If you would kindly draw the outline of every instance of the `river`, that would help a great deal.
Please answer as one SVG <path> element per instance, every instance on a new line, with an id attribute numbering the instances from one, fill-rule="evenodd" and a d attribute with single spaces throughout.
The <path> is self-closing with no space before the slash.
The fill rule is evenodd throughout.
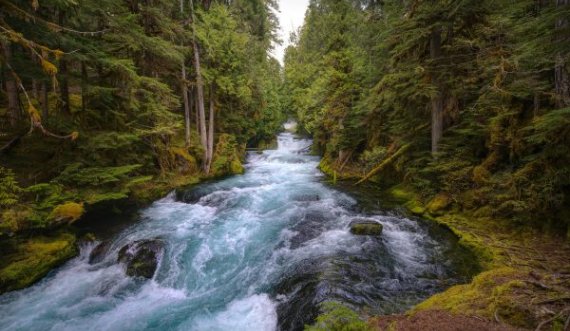
<path id="1" fill-rule="evenodd" d="M 392 209 L 384 209 L 368 199 L 366 193 L 329 185 L 317 168 L 319 158 L 302 152 L 312 142 L 287 133 L 278 135 L 278 149 L 249 154 L 245 174 L 205 184 L 167 196 L 141 211 L 139 221 L 113 236 L 107 254 L 99 263 L 89 264 L 88 257 L 96 243 L 83 245 L 79 256 L 56 270 L 31 288 L 0 295 L 0 330 L 300 330 L 318 314 L 318 302 L 339 301 L 366 314 L 385 314 L 403 311 L 430 295 L 456 283 L 468 281 L 470 272 L 465 271 L 471 257 L 458 246 L 456 239 L 445 230 L 423 221 L 408 217 Z M 167 246 L 152 280 L 126 277 L 123 265 L 116 262 L 119 249 L 136 240 L 161 239 Z M 356 218 L 373 219 L 383 224 L 384 230 L 381 237 L 356 236 L 349 233 L 349 223 Z"/>

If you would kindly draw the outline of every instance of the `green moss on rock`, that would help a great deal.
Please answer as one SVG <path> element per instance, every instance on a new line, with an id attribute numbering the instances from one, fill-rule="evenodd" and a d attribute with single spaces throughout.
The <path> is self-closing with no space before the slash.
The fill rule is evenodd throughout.
<path id="1" fill-rule="evenodd" d="M 491 319 L 499 318 L 511 325 L 526 328 L 532 327 L 536 323 L 525 305 L 517 301 L 517 291 L 524 291 L 528 285 L 522 281 L 528 273 L 523 270 L 507 267 L 503 267 L 484 272 L 474 278 L 470 284 L 454 286 L 443 292 L 433 296 L 416 306 L 410 313 L 428 310 L 445 310 L 454 314 L 473 315 Z"/>
<path id="2" fill-rule="evenodd" d="M 53 236 L 40 236 L 25 240 L 16 240 L 11 244 L 15 247 L 11 253 L 4 257 L 0 265 L 0 293 L 24 288 L 31 285 L 46 275 L 49 271 L 63 263 L 77 254 L 76 238 L 73 234 L 67 233 L 61 233 Z"/>
<path id="3" fill-rule="evenodd" d="M 362 223 L 357 223 L 351 224 L 350 232 L 353 234 L 358 235 L 366 235 L 377 236 L 381 235 L 383 228 L 382 224 L 375 222 L 360 222 Z"/>
<path id="4" fill-rule="evenodd" d="M 318 316 L 315 324 L 309 326 L 305 326 L 304 330 L 307 331 L 370 331 L 374 329 L 366 322 L 360 319 L 359 315 L 355 312 L 339 303 L 335 302 L 327 302 L 321 305 L 322 314 Z"/>
<path id="5" fill-rule="evenodd" d="M 437 195 L 427 204 L 427 210 L 430 214 L 435 215 L 440 215 L 444 213 L 446 209 L 448 209 L 452 202 L 452 201 L 451 197 L 447 194 L 445 193 L 441 193 Z"/>

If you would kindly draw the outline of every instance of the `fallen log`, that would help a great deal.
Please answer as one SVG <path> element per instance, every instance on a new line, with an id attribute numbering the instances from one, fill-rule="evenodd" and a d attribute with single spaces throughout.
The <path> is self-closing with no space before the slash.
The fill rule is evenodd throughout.
<path id="1" fill-rule="evenodd" d="M 366 181 L 376 174 L 381 171 L 387 166 L 394 162 L 397 158 L 410 148 L 411 144 L 406 144 L 398 149 L 396 152 L 389 157 L 385 159 L 377 166 L 373 169 L 354 185 L 358 185 Z"/>

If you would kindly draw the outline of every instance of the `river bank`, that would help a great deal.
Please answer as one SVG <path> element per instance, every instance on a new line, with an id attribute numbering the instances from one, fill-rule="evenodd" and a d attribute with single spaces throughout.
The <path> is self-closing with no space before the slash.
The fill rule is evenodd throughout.
<path id="1" fill-rule="evenodd" d="M 517 227 L 509 220 L 482 216 L 472 212 L 459 211 L 445 196 L 437 196 L 430 201 L 425 201 L 408 186 L 401 184 L 381 189 L 385 195 L 397 201 L 412 215 L 435 222 L 451 230 L 459 239 L 460 244 L 473 252 L 483 270 L 468 284 L 453 286 L 439 294 L 434 295 L 416 306 L 403 315 L 373 317 L 369 319 L 369 326 L 374 329 L 382 330 L 386 328 L 397 330 L 446 330 L 457 323 L 476 329 L 493 329 L 500 330 L 512 328 L 533 329 L 540 327 L 563 330 L 564 326 L 568 327 L 568 309 L 570 301 L 570 246 L 565 238 L 549 235 L 534 229 Z M 321 162 L 320 169 L 334 181 L 341 180 L 354 182 L 361 177 L 353 171 L 338 172 L 325 162 Z M 379 185 L 374 183 L 368 185 L 378 190 Z"/>
<path id="2" fill-rule="evenodd" d="M 43 278 L 52 270 L 65 263 L 79 254 L 78 245 L 83 242 L 95 240 L 97 235 L 106 233 L 110 235 L 118 232 L 134 222 L 138 210 L 147 207 L 153 202 L 165 196 L 172 190 L 222 178 L 228 176 L 243 173 L 244 169 L 242 163 L 237 160 L 245 160 L 245 151 L 241 150 L 238 156 L 227 158 L 227 162 L 218 162 L 217 166 L 210 175 L 204 175 L 197 171 L 193 173 L 173 173 L 166 175 L 158 175 L 130 188 L 129 194 L 123 198 L 100 202 L 93 205 L 81 204 L 81 214 L 70 224 L 64 224 L 50 228 L 27 231 L 10 236 L 0 237 L 0 246 L 2 253 L 2 261 L 0 261 L 0 294 L 29 287 Z M 238 155 L 238 151 L 234 151 L 231 156 Z"/>

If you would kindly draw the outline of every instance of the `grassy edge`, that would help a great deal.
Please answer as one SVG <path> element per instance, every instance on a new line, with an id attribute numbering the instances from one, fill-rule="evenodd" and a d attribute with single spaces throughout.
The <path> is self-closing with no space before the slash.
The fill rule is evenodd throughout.
<path id="1" fill-rule="evenodd" d="M 55 234 L 35 235 L 28 238 L 11 238 L 12 252 L 8 254 L 3 254 L 4 263 L 0 264 L 0 294 L 11 291 L 23 289 L 36 283 L 48 274 L 51 270 L 60 266 L 78 255 L 79 251 L 75 233 L 67 232 L 65 227 Z M 232 174 L 223 173 L 219 175 L 206 176 L 186 175 L 172 175 L 164 177 L 158 177 L 132 188 L 130 196 L 127 200 L 139 206 L 145 206 L 164 196 L 174 189 L 198 184 L 205 180 L 210 180 L 232 175 L 242 174 L 245 168 L 241 165 L 231 165 L 230 170 Z"/>
<path id="2" fill-rule="evenodd" d="M 407 209 L 411 214 L 434 222 L 449 229 L 458 238 L 461 245 L 474 253 L 482 270 L 470 283 L 453 286 L 442 292 L 433 295 L 406 312 L 407 317 L 411 317 L 420 312 L 445 311 L 455 315 L 474 316 L 498 323 L 524 329 L 534 329 L 541 321 L 548 320 L 552 311 L 556 311 L 564 308 L 562 299 L 568 298 L 569 286 L 560 286 L 556 270 L 570 273 L 569 264 L 570 251 L 568 247 L 560 248 L 556 242 L 549 246 L 540 244 L 541 240 L 549 241 L 554 239 L 528 229 L 521 230 L 514 228 L 508 220 L 497 219 L 478 215 L 474 212 L 466 212 L 460 211 L 445 203 L 437 196 L 427 203 L 412 189 L 402 183 L 385 190 L 386 195 Z M 334 171 L 332 164 L 324 158 L 319 165 L 319 169 L 331 178 L 342 180 L 353 180 L 358 177 L 356 173 Z M 549 256 L 546 262 L 557 262 L 545 267 L 540 258 L 554 251 L 558 252 L 558 258 Z M 564 315 L 549 321 L 554 330 L 563 322 Z M 374 329 L 380 316 L 369 318 L 369 326 Z"/>

